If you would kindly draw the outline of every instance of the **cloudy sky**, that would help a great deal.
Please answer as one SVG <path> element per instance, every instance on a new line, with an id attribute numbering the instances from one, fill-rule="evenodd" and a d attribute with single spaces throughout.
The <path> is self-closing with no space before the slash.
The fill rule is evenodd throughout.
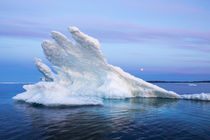
<path id="1" fill-rule="evenodd" d="M 67 26 L 77 26 L 82 31 L 96 38 L 100 41 L 102 50 L 107 58 L 109 63 L 119 66 L 128 72 L 145 80 L 210 80 L 210 0 L 115 0 L 29 0 L 0 0 L 0 82 L 19 82 L 31 82 L 38 81 L 41 75 L 34 66 L 33 61 L 34 57 L 38 57 L 42 58 L 44 62 L 49 63 L 44 57 L 40 44 L 44 40 L 49 38 L 50 31 L 55 30 L 59 31 L 70 37 L 70 35 L 67 30 Z"/>

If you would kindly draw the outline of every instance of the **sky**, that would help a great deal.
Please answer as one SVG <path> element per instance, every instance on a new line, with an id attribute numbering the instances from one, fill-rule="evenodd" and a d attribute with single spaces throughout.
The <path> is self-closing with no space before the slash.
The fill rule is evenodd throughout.
<path id="1" fill-rule="evenodd" d="M 29 0 L 0 0 L 0 82 L 38 82 L 41 75 L 36 68 L 33 61 L 35 57 L 39 57 L 46 63 L 50 65 L 44 55 L 40 44 L 43 40 L 50 39 L 49 34 L 53 29 L 67 35 L 70 39 L 71 36 L 66 27 L 72 26 L 76 26 L 83 32 L 98 39 L 101 44 L 101 48 L 109 63 L 120 67 L 125 71 L 130 73 L 145 80 L 158 80 L 179 81 L 202 80 L 210 80 L 210 0 L 115 0 Z"/>

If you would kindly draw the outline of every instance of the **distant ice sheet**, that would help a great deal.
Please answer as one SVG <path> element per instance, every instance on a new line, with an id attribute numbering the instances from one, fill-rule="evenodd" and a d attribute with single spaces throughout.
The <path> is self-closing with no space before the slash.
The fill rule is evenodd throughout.
<path id="1" fill-rule="evenodd" d="M 196 84 L 192 83 L 188 84 L 188 85 L 193 87 L 198 86 Z"/>
<path id="2" fill-rule="evenodd" d="M 183 99 L 194 100 L 201 100 L 210 101 L 210 93 L 202 93 L 200 94 L 189 94 L 181 95 L 182 100 Z"/>

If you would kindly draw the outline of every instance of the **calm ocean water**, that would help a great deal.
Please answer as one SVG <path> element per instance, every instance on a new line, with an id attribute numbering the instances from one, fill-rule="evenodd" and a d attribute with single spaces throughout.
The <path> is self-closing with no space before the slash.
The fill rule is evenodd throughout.
<path id="1" fill-rule="evenodd" d="M 166 139 L 187 140 L 191 139 L 196 140 L 202 139 L 203 140 L 210 140 L 210 102 L 202 101 L 179 100 L 147 98 L 137 98 L 122 100 L 104 100 L 104 106 L 91 106 L 69 107 L 58 107 L 54 108 L 37 105 L 32 105 L 20 102 L 16 102 L 11 99 L 14 95 L 24 91 L 21 84 L 0 84 L 0 140 L 15 139 L 25 140 L 38 139 L 61 139 L 78 140 L 82 139 L 87 140 L 107 140 L 114 139 L 131 140 L 152 139 L 157 140 Z M 180 94 L 188 94 L 205 92 L 210 94 L 210 84 L 197 84 L 197 86 L 190 86 L 187 84 L 166 84 L 168 83 L 161 84 L 159 83 L 158 85 L 166 89 L 175 91 Z"/>

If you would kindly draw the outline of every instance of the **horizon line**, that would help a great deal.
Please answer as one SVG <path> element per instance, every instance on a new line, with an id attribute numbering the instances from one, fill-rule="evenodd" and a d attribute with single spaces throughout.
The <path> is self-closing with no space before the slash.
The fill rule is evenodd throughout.
<path id="1" fill-rule="evenodd" d="M 154 83 L 210 83 L 210 80 L 200 80 L 195 81 L 193 80 L 183 81 L 179 80 L 181 81 L 175 81 L 177 80 L 173 81 L 169 80 L 171 81 L 163 80 L 149 80 L 145 82 Z M 31 84 L 36 83 L 38 82 L 0 82 L 0 84 Z"/>

